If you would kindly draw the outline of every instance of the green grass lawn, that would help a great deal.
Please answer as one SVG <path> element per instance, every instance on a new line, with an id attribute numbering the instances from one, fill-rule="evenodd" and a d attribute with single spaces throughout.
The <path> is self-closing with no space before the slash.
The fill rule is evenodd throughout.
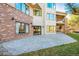
<path id="1" fill-rule="evenodd" d="M 77 42 L 63 45 L 49 48 L 45 49 L 43 49 L 36 51 L 32 51 L 34 52 L 20 54 L 20 56 L 74 56 L 72 55 L 78 56 L 79 54 L 79 34 L 73 34 L 75 33 L 71 34 L 67 34 L 78 41 Z"/>

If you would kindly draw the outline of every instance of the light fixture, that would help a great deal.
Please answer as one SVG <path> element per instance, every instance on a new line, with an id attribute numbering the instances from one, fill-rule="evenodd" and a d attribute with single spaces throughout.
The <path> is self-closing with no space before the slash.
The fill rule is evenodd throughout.
<path id="1" fill-rule="evenodd" d="M 11 20 L 14 20 L 14 18 L 13 16 Z"/>

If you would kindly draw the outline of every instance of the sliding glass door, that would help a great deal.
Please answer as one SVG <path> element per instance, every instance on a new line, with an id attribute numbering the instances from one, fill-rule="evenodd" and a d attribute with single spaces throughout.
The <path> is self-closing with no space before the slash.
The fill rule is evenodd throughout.
<path id="1" fill-rule="evenodd" d="M 33 31 L 34 29 L 33 34 L 36 35 L 41 35 L 41 26 L 33 26 Z"/>

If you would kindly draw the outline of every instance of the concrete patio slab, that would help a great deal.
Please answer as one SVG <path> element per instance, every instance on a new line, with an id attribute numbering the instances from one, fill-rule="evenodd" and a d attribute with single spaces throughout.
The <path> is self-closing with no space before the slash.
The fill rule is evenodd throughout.
<path id="1" fill-rule="evenodd" d="M 62 33 L 59 33 L 55 34 L 43 35 L 28 37 L 29 38 L 25 38 L 18 40 L 11 41 L 3 43 L 2 42 L 2 46 L 9 52 L 6 52 L 11 54 L 9 55 L 17 55 L 23 53 L 25 53 L 38 50 L 51 47 L 57 46 L 70 43 L 76 42 L 76 40 Z"/>

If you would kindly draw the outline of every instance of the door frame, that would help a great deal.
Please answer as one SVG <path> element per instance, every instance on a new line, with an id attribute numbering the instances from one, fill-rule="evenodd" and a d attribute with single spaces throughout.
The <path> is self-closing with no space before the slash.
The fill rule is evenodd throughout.
<path id="1" fill-rule="evenodd" d="M 42 30 L 41 26 L 33 26 L 33 35 L 41 35 Z M 34 31 L 34 27 L 39 27 L 37 28 L 41 30 L 39 31 L 35 31 L 38 32 L 39 32 L 39 34 L 35 34 Z"/>

